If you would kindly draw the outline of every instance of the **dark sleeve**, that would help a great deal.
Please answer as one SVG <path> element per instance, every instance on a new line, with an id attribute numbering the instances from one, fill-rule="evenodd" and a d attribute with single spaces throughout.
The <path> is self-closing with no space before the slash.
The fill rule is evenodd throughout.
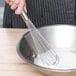
<path id="1" fill-rule="evenodd" d="M 27 13 L 29 17 L 36 27 L 40 27 L 48 25 L 59 24 L 75 24 L 75 0 L 26 0 L 27 7 L 28 13 Z M 26 27 L 26 25 L 20 16 L 14 14 L 14 10 L 13 12 L 7 4 L 6 3 L 5 10 L 3 24 L 4 27 L 18 28 L 22 28 Z"/>
<path id="2" fill-rule="evenodd" d="M 6 28 L 11 28 L 12 27 L 11 25 L 12 23 L 11 24 L 12 20 L 11 18 L 12 16 L 11 17 L 12 11 L 10 9 L 10 8 L 6 3 L 5 5 L 4 13 L 3 22 L 3 27 Z"/>
<path id="3" fill-rule="evenodd" d="M 21 17 L 21 16 L 15 14 L 14 11 L 11 10 L 9 5 L 7 4 L 5 4 L 4 16 L 3 21 L 3 27 L 6 28 L 26 28 L 26 25 Z"/>

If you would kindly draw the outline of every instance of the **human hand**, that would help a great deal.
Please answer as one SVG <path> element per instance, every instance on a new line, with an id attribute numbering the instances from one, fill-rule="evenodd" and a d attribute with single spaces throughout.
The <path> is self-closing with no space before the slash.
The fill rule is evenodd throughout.
<path id="1" fill-rule="evenodd" d="M 26 4 L 25 0 L 6 0 L 6 3 L 9 4 L 12 10 L 15 10 L 15 14 L 21 14 L 24 8 L 27 13 Z"/>

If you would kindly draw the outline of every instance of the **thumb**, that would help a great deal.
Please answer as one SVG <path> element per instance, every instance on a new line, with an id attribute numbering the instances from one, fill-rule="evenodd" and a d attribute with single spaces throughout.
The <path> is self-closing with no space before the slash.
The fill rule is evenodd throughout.
<path id="1" fill-rule="evenodd" d="M 26 12 L 27 14 L 27 9 L 25 5 L 24 8 L 24 9 Z"/>
<path id="2" fill-rule="evenodd" d="M 25 1 L 24 9 L 26 12 L 27 13 L 26 1 L 26 0 Z"/>

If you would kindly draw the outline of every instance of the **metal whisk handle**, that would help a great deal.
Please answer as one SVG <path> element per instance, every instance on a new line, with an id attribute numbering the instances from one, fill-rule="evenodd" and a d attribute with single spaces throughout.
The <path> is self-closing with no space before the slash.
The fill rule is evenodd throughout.
<path id="1" fill-rule="evenodd" d="M 36 29 L 34 25 L 31 21 L 29 17 L 28 19 L 28 16 L 25 10 L 25 8 L 22 12 L 21 16 L 24 21 L 25 22 L 27 27 L 30 29 L 36 30 L 34 29 Z"/>
<path id="2" fill-rule="evenodd" d="M 24 21 L 25 21 L 29 19 L 25 10 L 23 10 L 21 15 Z"/>

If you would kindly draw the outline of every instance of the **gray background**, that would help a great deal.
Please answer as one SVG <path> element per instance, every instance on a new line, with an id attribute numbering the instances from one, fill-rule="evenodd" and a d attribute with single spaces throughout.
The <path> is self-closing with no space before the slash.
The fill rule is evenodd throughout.
<path id="1" fill-rule="evenodd" d="M 3 7 L 4 5 L 5 0 L 0 0 L 0 7 Z"/>
<path id="2" fill-rule="evenodd" d="M 5 0 L 0 0 L 0 27 L 2 27 L 3 22 L 3 18 L 4 8 Z"/>

